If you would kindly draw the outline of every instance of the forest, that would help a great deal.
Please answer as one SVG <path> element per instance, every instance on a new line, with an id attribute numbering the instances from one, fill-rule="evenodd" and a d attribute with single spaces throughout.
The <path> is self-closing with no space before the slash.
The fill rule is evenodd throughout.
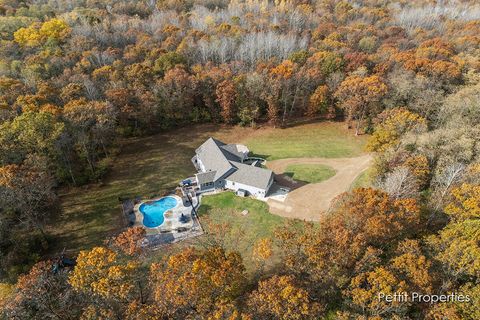
<path id="1" fill-rule="evenodd" d="M 480 5 L 474 0 L 441 1 L 425 0 L 185 0 L 0 0 L 0 319 L 253 319 L 450 319 L 480 319 L 480 80 Z M 344 121 L 353 135 L 369 135 L 366 151 L 374 153 L 373 187 L 356 189 L 339 196 L 330 212 L 319 223 L 307 223 L 300 229 L 294 223 L 278 228 L 273 239 L 265 238 L 251 247 L 259 271 L 253 275 L 246 273 L 243 258 L 238 252 L 225 249 L 220 238 L 204 247 L 185 247 L 152 262 L 138 244 L 144 230 L 133 227 L 91 249 L 79 252 L 74 270 L 53 273 L 47 255 L 51 240 L 44 224 L 54 220 L 60 209 L 58 189 L 100 181 L 116 159 L 116 141 L 199 123 L 256 127 L 265 126 L 284 128 L 305 118 L 311 121 Z M 451 301 L 444 303 L 391 303 L 378 299 L 379 293 L 414 292 L 425 294 L 462 294 L 472 297 L 470 304 Z M 282 258 L 275 269 L 262 268 L 271 257 L 273 248 L 282 248 Z"/>

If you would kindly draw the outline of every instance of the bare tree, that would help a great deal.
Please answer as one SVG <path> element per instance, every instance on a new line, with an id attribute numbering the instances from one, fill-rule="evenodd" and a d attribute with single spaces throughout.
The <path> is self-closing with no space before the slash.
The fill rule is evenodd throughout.
<path id="1" fill-rule="evenodd" d="M 456 162 L 446 166 L 441 170 L 439 174 L 435 175 L 432 184 L 434 190 L 434 194 L 432 197 L 433 205 L 436 210 L 440 210 L 444 205 L 444 200 L 452 186 L 459 182 L 462 178 L 465 171 L 466 166 L 464 164 Z"/>
<path id="2" fill-rule="evenodd" d="M 378 187 L 388 193 L 392 197 L 396 199 L 405 198 L 416 198 L 418 191 L 418 184 L 415 177 L 407 167 L 396 167 L 393 172 L 387 174 L 383 180 L 378 183 Z"/>

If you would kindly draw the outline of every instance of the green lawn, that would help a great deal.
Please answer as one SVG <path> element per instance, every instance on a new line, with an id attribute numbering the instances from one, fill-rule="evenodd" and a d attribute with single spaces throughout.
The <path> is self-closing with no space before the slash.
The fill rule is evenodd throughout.
<path id="1" fill-rule="evenodd" d="M 271 160 L 286 158 L 313 157 L 339 158 L 344 157 L 353 157 L 361 154 L 366 140 L 366 136 L 355 136 L 352 131 L 347 130 L 344 123 L 329 122 L 325 122 L 320 125 L 317 123 L 313 124 L 309 124 L 283 129 L 267 129 L 252 137 L 246 139 L 245 143 L 253 153 Z"/>
<path id="2" fill-rule="evenodd" d="M 194 169 L 190 160 L 198 146 L 209 137 L 214 137 L 227 143 L 244 143 L 255 153 L 269 156 L 269 160 L 288 157 L 314 157 L 323 156 L 327 157 L 354 156 L 361 153 L 365 137 L 355 137 L 352 132 L 346 130 L 344 123 L 321 122 L 313 124 L 301 125 L 285 129 L 262 128 L 258 129 L 212 125 L 195 125 L 147 137 L 127 139 L 118 143 L 122 152 L 114 159 L 112 167 L 101 184 L 92 184 L 81 187 L 60 190 L 62 212 L 46 226 L 52 239 L 51 254 L 57 254 L 64 249 L 72 253 L 101 244 L 107 237 L 117 234 L 124 225 L 118 198 L 135 196 L 150 197 L 173 189 L 180 180 L 194 173 Z M 258 232 L 259 236 L 269 229 L 264 227 L 279 217 L 267 216 L 271 221 L 264 217 L 257 221 L 253 220 L 254 214 L 245 220 L 253 222 L 245 225 L 249 232 Z M 218 212 L 212 203 L 210 216 L 220 219 L 222 215 Z M 205 207 L 209 205 L 206 199 Z"/>
<path id="3" fill-rule="evenodd" d="M 369 169 L 365 170 L 359 174 L 355 180 L 353 182 L 350 188 L 350 190 L 352 190 L 356 188 L 364 188 L 372 186 L 371 169 L 370 167 Z"/>
<path id="4" fill-rule="evenodd" d="M 326 180 L 334 176 L 337 172 L 331 167 L 326 165 L 316 164 L 291 164 L 293 165 L 288 165 L 284 173 L 292 178 L 297 181 L 301 181 L 311 183 L 318 183 L 322 181 Z"/>
<path id="5" fill-rule="evenodd" d="M 207 236 L 221 242 L 227 249 L 236 250 L 241 253 L 248 271 L 252 271 L 255 266 L 252 256 L 252 247 L 257 240 L 264 238 L 271 238 L 273 241 L 275 229 L 286 224 L 286 219 L 269 213 L 267 204 L 261 201 L 249 198 L 244 198 L 238 197 L 232 192 L 225 192 L 215 195 L 211 195 L 202 197 L 202 204 L 199 211 L 199 215 Z M 248 210 L 248 215 L 242 215 L 242 210 Z M 271 263 L 275 263 L 276 259 L 274 258 Z"/>
<path id="6" fill-rule="evenodd" d="M 116 158 L 110 171 L 104 179 L 103 184 L 93 184 L 82 187 L 61 190 L 60 194 L 63 212 L 58 216 L 47 226 L 49 233 L 53 238 L 51 249 L 51 253 L 57 253 L 65 248 L 72 252 L 102 244 L 107 237 L 117 234 L 125 224 L 121 212 L 119 197 L 128 197 L 141 196 L 146 198 L 161 194 L 174 188 L 180 180 L 194 173 L 194 168 L 190 160 L 198 146 L 209 137 L 213 135 L 223 138 L 227 138 L 233 134 L 233 129 L 219 129 L 209 125 L 203 125 L 190 130 L 173 130 L 169 132 L 143 138 L 129 139 L 121 142 L 122 151 Z"/>

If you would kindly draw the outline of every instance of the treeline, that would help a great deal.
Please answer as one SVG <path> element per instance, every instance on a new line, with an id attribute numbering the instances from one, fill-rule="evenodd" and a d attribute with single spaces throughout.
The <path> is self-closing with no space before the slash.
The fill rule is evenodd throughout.
<path id="1" fill-rule="evenodd" d="M 18 304 L 8 303 L 8 317 L 76 318 L 86 309 L 85 318 L 118 318 L 154 314 L 153 318 L 187 318 L 197 312 L 201 318 L 223 319 L 232 314 L 262 318 L 280 318 L 285 309 L 268 309 L 293 303 L 288 320 L 339 311 L 345 319 L 361 317 L 386 318 L 478 319 L 478 304 L 408 305 L 383 305 L 374 299 L 377 290 L 391 288 L 438 292 L 464 291 L 478 294 L 479 237 L 477 223 L 480 197 L 478 176 L 479 132 L 480 9 L 473 1 L 444 3 L 389 1 L 199 1 L 26 1 L 0 0 L 0 277 L 14 282 L 18 274 L 27 271 L 49 244 L 42 224 L 56 210 L 56 188 L 61 184 L 79 185 L 100 179 L 111 163 L 114 142 L 117 137 L 146 134 L 184 124 L 208 122 L 254 126 L 260 123 L 281 127 L 300 117 L 324 119 L 344 118 L 357 134 L 373 133 L 367 148 L 378 153 L 373 174 L 376 190 L 361 190 L 342 197 L 334 214 L 303 235 L 285 233 L 281 245 L 287 255 L 279 276 L 263 275 L 248 288 L 235 287 L 244 275 L 237 254 L 220 251 L 187 251 L 175 260 L 190 255 L 218 266 L 235 265 L 240 270 L 228 275 L 207 274 L 199 280 L 203 285 L 216 279 L 232 290 L 227 292 L 215 287 L 196 298 L 174 290 L 164 303 L 184 303 L 170 311 L 157 307 L 161 302 L 163 280 L 148 280 L 145 272 L 138 278 L 134 258 L 131 270 L 123 270 L 125 258 L 113 248 L 99 249 L 93 253 L 106 255 L 94 263 L 104 263 L 107 280 L 97 283 L 99 275 L 91 273 L 81 286 L 66 280 L 74 275 L 49 276 L 45 264 L 38 265 L 13 288 Z M 121 278 L 128 282 L 120 298 L 107 287 Z M 283 287 L 292 288 L 293 296 L 282 297 Z M 343 204 L 369 197 L 372 202 Z M 119 272 L 118 278 L 108 279 L 109 270 Z M 36 297 L 25 288 L 37 287 Z M 75 310 L 74 301 L 86 301 Z M 292 300 L 260 302 L 272 298 Z M 152 288 L 143 287 L 144 282 L 152 282 Z M 137 305 L 125 303 L 126 297 Z"/>

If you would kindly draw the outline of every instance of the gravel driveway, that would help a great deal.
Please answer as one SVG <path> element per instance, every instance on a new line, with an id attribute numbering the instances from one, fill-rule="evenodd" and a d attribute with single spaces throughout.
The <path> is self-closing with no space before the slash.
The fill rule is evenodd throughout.
<path id="1" fill-rule="evenodd" d="M 331 200 L 343 192 L 348 191 L 351 185 L 358 175 L 365 170 L 371 165 L 372 156 L 367 154 L 359 157 L 347 158 L 295 158 L 275 160 L 267 162 L 267 167 L 273 171 L 277 176 L 277 180 L 279 184 L 288 186 L 292 189 L 283 203 L 269 198 L 267 202 L 270 208 L 270 212 L 284 217 L 301 219 L 311 221 L 318 221 L 323 213 L 329 209 Z M 308 184 L 302 183 L 295 184 L 295 182 L 286 180 L 281 174 L 285 171 L 286 167 L 292 164 L 321 164 L 330 166 L 336 170 L 336 175 L 327 180 L 317 183 Z"/>

